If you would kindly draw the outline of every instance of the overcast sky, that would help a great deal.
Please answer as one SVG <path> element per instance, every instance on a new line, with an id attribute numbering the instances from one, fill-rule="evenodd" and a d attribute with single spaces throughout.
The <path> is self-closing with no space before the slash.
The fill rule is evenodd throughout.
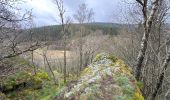
<path id="1" fill-rule="evenodd" d="M 131 0 L 64 0 L 64 6 L 66 10 L 66 16 L 72 16 L 77 10 L 79 5 L 83 3 L 86 3 L 88 6 L 88 8 L 92 8 L 95 14 L 95 17 L 94 15 L 95 22 L 112 22 L 117 23 L 122 22 L 122 21 L 126 15 L 127 12 L 126 12 L 129 6 L 128 1 L 133 1 Z M 53 4 L 53 0 L 26 0 L 27 2 L 26 4 L 22 5 L 24 8 L 25 9 L 32 9 L 34 18 L 34 21 L 38 27 L 39 26 L 50 25 L 59 24 L 58 15 L 58 11 L 54 3 Z M 123 22 L 125 22 L 124 20 Z"/>

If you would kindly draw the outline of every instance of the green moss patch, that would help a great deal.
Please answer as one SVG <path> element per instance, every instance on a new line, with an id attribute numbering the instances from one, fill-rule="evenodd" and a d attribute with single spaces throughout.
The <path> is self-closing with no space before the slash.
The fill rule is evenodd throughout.
<path id="1" fill-rule="evenodd" d="M 9 94 L 11 93 L 11 97 L 13 93 L 12 92 L 21 91 L 27 89 L 38 89 L 42 88 L 43 84 L 43 81 L 49 80 L 49 77 L 47 73 L 43 72 L 39 72 L 35 75 L 31 73 L 24 71 L 23 72 L 19 72 L 9 76 L 4 80 L 1 83 L 1 92 L 6 93 L 4 94 Z"/>

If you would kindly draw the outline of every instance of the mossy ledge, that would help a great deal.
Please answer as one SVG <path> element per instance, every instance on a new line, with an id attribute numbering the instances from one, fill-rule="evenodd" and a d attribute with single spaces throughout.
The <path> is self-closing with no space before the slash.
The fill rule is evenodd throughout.
<path id="1" fill-rule="evenodd" d="M 23 72 L 20 72 L 13 74 L 9 76 L 4 80 L 0 82 L 1 83 L 0 88 L 0 100 L 3 99 L 1 100 L 5 100 L 2 98 L 8 97 L 5 95 L 12 93 L 12 92 L 21 91 L 27 89 L 41 89 L 43 85 L 43 81 L 48 80 L 49 80 L 49 77 L 47 73 L 43 72 L 39 72 L 35 75 L 31 73 L 26 71 L 21 71 Z"/>
<path id="2" fill-rule="evenodd" d="M 123 61 L 115 57 L 105 53 L 102 53 L 97 55 L 92 64 L 82 71 L 80 78 L 76 84 L 70 87 L 65 87 L 54 99 L 61 100 L 144 100 L 144 98 L 141 93 L 139 87 L 137 86 L 137 82 L 133 75 L 132 76 L 131 71 L 129 67 L 125 65 Z"/>

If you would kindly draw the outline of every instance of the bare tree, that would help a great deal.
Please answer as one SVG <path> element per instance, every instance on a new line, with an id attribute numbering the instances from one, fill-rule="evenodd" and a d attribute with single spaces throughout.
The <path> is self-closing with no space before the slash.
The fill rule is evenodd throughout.
<path id="1" fill-rule="evenodd" d="M 47 47 L 44 51 L 43 49 L 43 53 L 44 63 L 45 65 L 45 61 L 47 65 L 53 77 L 53 78 L 55 85 L 58 85 L 58 80 L 56 80 L 56 78 L 52 68 L 50 64 L 46 54 L 47 54 L 48 46 Z"/>
<path id="2" fill-rule="evenodd" d="M 73 15 L 76 21 L 78 21 L 78 22 L 81 26 L 80 25 L 79 38 L 79 54 L 80 58 L 79 62 L 80 60 L 79 71 L 78 71 L 79 73 L 82 69 L 83 65 L 83 51 L 82 53 L 83 45 L 83 36 L 85 33 L 85 27 L 84 29 L 83 24 L 88 24 L 88 23 L 93 21 L 93 18 L 94 14 L 93 9 L 88 9 L 86 4 L 84 3 L 80 5 L 79 4 L 79 8 L 77 12 L 75 12 L 77 13 Z"/>
<path id="3" fill-rule="evenodd" d="M 139 53 L 137 59 L 136 75 L 136 79 L 139 80 L 140 80 L 140 77 L 142 68 L 142 64 L 145 57 L 146 49 L 147 51 L 148 41 L 149 35 L 150 35 L 153 22 L 154 18 L 156 14 L 156 12 L 158 9 L 159 1 L 161 0 L 156 0 L 152 3 L 151 7 L 152 7 L 151 11 L 149 11 L 148 4 L 148 0 L 135 0 L 142 6 L 142 10 L 144 22 L 143 23 L 144 31 L 142 39 Z"/>
<path id="4" fill-rule="evenodd" d="M 170 48 L 167 52 L 166 57 L 162 65 L 163 70 L 162 70 L 160 75 L 158 79 L 158 81 L 156 85 L 156 87 L 152 95 L 152 99 L 150 100 L 155 100 L 156 97 L 158 92 L 162 85 L 164 80 L 165 74 L 166 69 L 167 71 L 168 64 L 170 61 Z"/>
<path id="5" fill-rule="evenodd" d="M 145 30 L 148 29 L 149 24 L 145 24 L 145 23 L 141 24 L 141 22 L 137 25 L 133 25 L 126 28 L 126 27 L 121 30 L 119 35 L 115 38 L 114 37 L 115 43 L 115 47 L 114 51 L 116 51 L 115 55 L 117 55 L 125 61 L 130 67 L 131 65 L 133 69 L 137 74 L 137 71 L 135 71 L 136 66 L 137 68 L 136 62 L 137 62 L 135 58 L 141 54 L 142 54 L 144 58 L 142 58 L 143 60 L 141 63 L 141 68 L 140 72 L 141 72 L 138 80 L 143 82 L 144 86 L 142 89 L 143 94 L 146 98 L 147 99 L 151 99 L 153 95 L 153 97 L 161 98 L 162 96 L 166 94 L 165 91 L 167 91 L 168 83 L 169 85 L 167 75 L 169 75 L 169 71 L 167 66 L 167 68 L 163 68 L 165 60 L 168 55 L 168 50 L 170 41 L 169 38 L 170 37 L 169 32 L 169 28 L 168 28 L 166 23 L 169 16 L 169 8 L 170 8 L 168 0 L 162 0 L 158 1 L 157 8 L 153 18 L 152 17 L 150 18 L 151 12 L 153 12 L 153 8 L 155 3 L 155 0 L 148 0 L 147 3 L 147 10 L 146 15 L 147 13 L 147 21 L 142 21 L 148 23 L 151 18 L 152 18 L 152 24 L 150 28 L 150 32 Z M 140 18 L 144 19 L 145 18 L 140 16 L 144 16 L 143 12 L 144 10 L 143 6 L 144 0 L 138 0 L 137 6 L 134 2 L 133 4 L 135 9 L 131 10 L 130 16 L 131 15 L 134 19 L 134 17 L 138 17 L 137 19 L 141 20 Z M 145 32 L 149 32 L 149 35 L 147 41 L 143 42 L 140 42 L 146 40 Z M 142 47 L 146 46 L 145 53 L 142 53 Z M 143 43 L 147 43 L 147 46 L 146 44 L 144 45 Z M 163 74 L 163 78 L 161 80 L 161 78 Z M 141 38 L 144 37 L 145 35 L 145 39 Z M 141 44 L 142 43 L 142 45 L 138 45 Z M 141 55 L 140 56 L 141 59 Z"/>
<path id="6" fill-rule="evenodd" d="M 67 60 L 66 62 L 67 58 L 66 55 L 67 47 L 66 49 L 67 43 L 67 39 L 68 27 L 69 29 L 71 19 L 68 17 L 66 18 L 65 14 L 66 10 L 65 11 L 63 0 L 55 0 L 55 2 L 57 6 L 59 12 L 59 16 L 61 21 L 62 30 L 63 36 L 63 40 L 64 54 L 64 70 L 63 68 L 64 76 L 64 83 L 66 83 L 66 75 L 67 71 L 66 73 L 66 68 Z"/>
<path id="7" fill-rule="evenodd" d="M 19 48 L 19 45 L 25 40 L 20 38 L 22 32 L 23 32 L 20 28 L 20 23 L 23 21 L 28 21 L 31 16 L 31 12 L 26 12 L 24 15 L 18 16 L 17 17 L 13 10 L 17 10 L 19 9 L 13 5 L 18 2 L 22 2 L 22 0 L 15 1 L 11 0 L 2 0 L 4 1 L 0 1 L 0 42 L 1 40 L 0 44 L 1 48 L 2 48 L 0 52 L 0 61 L 23 54 L 23 53 L 37 49 L 37 48 L 39 45 L 38 43 L 34 43 L 28 47 L 24 48 Z M 10 9 L 14 9 L 12 10 Z"/>

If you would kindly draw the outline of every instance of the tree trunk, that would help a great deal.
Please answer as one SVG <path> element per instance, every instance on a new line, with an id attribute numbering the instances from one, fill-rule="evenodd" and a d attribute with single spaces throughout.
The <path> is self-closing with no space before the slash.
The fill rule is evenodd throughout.
<path id="1" fill-rule="evenodd" d="M 66 37 L 64 33 L 64 83 L 66 83 Z"/>
<path id="2" fill-rule="evenodd" d="M 34 74 L 36 75 L 37 74 L 36 71 L 36 66 L 34 64 L 34 51 L 31 52 L 32 57 L 31 62 L 32 60 L 32 64 L 34 68 Z"/>
<path id="3" fill-rule="evenodd" d="M 135 74 L 136 72 L 136 78 L 139 82 L 141 76 L 142 64 L 145 58 L 145 54 L 147 49 L 149 34 L 150 36 L 152 24 L 157 10 L 158 8 L 158 4 L 159 0 L 155 0 L 153 3 L 152 9 L 149 16 L 147 16 L 147 2 L 149 1 L 145 0 L 143 1 L 145 2 L 141 4 L 143 7 L 143 11 L 142 9 L 144 18 L 144 25 L 143 23 L 144 27 L 144 32 L 141 44 L 139 53 L 138 53 L 136 69 Z M 140 0 L 137 0 L 138 4 Z"/>
<path id="4" fill-rule="evenodd" d="M 159 80 L 156 86 L 156 88 L 153 94 L 152 95 L 152 99 L 150 100 L 155 100 L 156 97 L 158 92 L 162 85 L 164 78 L 165 72 L 168 66 L 168 64 L 170 61 L 170 48 L 169 51 L 167 53 L 166 58 L 163 63 L 161 68 L 163 68 L 163 69 L 159 77 Z"/>
<path id="5" fill-rule="evenodd" d="M 49 68 L 51 73 L 52 73 L 53 78 L 55 85 L 58 85 L 58 81 L 57 83 L 55 76 L 51 67 L 46 56 L 46 54 L 44 54 L 44 57 Z"/>

